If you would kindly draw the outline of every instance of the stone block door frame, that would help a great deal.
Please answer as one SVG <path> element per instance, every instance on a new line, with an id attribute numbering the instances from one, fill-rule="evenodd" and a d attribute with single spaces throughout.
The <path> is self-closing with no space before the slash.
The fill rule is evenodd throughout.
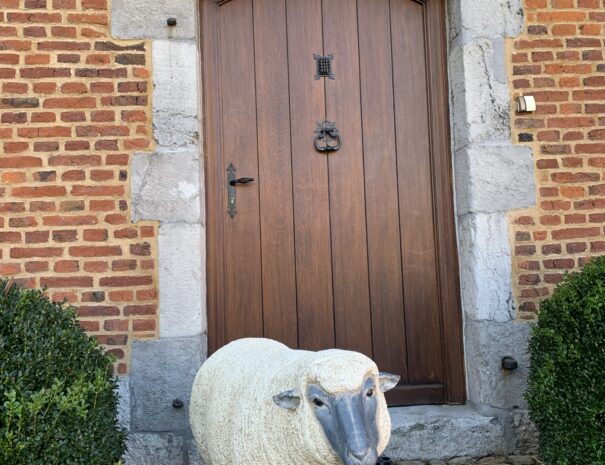
<path id="1" fill-rule="evenodd" d="M 207 355 L 205 208 L 202 117 L 198 7 L 196 0 L 112 0 L 112 35 L 118 39 L 146 39 L 152 42 L 153 78 L 153 125 L 157 148 L 155 152 L 134 155 L 132 163 L 131 191 L 133 200 L 133 220 L 160 221 L 159 255 L 160 339 L 151 341 L 134 341 L 132 349 L 132 368 L 130 374 L 121 380 L 123 416 L 132 433 L 133 454 L 169 442 L 190 449 L 191 436 L 188 431 L 187 402 L 194 374 Z M 527 148 L 515 146 L 511 143 L 509 113 L 511 106 L 505 59 L 506 40 L 519 34 L 524 23 L 520 0 L 449 0 L 443 3 L 447 13 L 451 127 L 461 291 L 464 323 L 464 344 L 468 403 L 483 412 L 507 416 L 512 412 L 524 416 L 523 386 L 527 370 L 526 341 L 528 333 L 527 325 L 516 321 L 512 296 L 510 244 L 507 211 L 531 206 L 536 202 L 531 152 Z M 502 356 L 515 356 L 520 362 L 520 369 L 511 374 L 503 373 L 499 365 Z M 172 402 L 176 397 L 185 401 L 185 409 L 174 410 Z M 168 17 L 177 17 L 177 27 L 166 26 Z"/>

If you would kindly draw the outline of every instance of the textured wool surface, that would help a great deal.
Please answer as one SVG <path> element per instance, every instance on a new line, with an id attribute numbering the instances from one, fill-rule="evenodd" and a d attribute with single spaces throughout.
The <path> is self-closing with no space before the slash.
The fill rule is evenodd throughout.
<path id="1" fill-rule="evenodd" d="M 333 451 L 313 411 L 313 407 L 305 395 L 309 383 L 316 383 L 332 394 L 358 390 L 367 375 L 372 374 L 378 386 L 378 368 L 372 360 L 359 353 L 333 349 L 317 352 L 293 350 L 280 343 L 265 339 L 241 339 L 225 346 L 208 359 L 199 371 L 194 382 L 191 398 L 190 411 L 191 426 L 201 455 L 207 465 L 279 465 L 286 464 L 307 465 L 342 465 L 341 461 Z M 377 420 L 379 435 L 378 454 L 385 449 L 390 436 L 390 419 L 383 393 L 377 388 L 378 403 Z M 273 396 L 293 388 L 301 394 L 301 402 L 297 410 L 288 410 L 278 407 L 272 400 Z"/>

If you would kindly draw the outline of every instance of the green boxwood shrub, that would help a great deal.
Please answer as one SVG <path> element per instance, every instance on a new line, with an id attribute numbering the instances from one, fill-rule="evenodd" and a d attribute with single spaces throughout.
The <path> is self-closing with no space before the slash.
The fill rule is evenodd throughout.
<path id="1" fill-rule="evenodd" d="M 95 339 L 86 335 L 77 323 L 73 309 L 65 304 L 50 302 L 41 291 L 24 289 L 14 286 L 7 288 L 7 280 L 0 280 L 0 464 L 7 465 L 113 465 L 119 462 L 125 448 L 125 431 L 118 425 L 116 381 L 111 372 L 113 359 L 102 351 Z"/>
<path id="2" fill-rule="evenodd" d="M 586 265 L 581 272 L 567 275 L 550 298 L 542 302 L 538 321 L 533 329 L 530 343 L 531 365 L 527 395 L 531 417 L 540 431 L 540 456 L 547 465 L 605 465 L 605 257 L 601 257 Z"/>

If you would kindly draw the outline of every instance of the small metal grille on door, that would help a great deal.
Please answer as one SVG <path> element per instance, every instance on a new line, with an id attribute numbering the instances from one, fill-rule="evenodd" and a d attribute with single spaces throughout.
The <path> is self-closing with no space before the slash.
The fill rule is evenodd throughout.
<path id="1" fill-rule="evenodd" d="M 314 54 L 314 57 L 316 61 L 316 73 L 315 78 L 316 80 L 327 77 L 333 80 L 334 76 L 332 67 L 333 55 L 331 54 L 325 56 Z"/>

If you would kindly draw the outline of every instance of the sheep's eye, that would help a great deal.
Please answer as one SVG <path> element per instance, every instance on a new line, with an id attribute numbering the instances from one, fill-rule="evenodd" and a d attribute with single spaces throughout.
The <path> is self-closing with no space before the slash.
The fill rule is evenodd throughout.
<path id="1" fill-rule="evenodd" d="M 313 404 L 317 407 L 321 407 L 325 405 L 323 401 L 317 397 L 312 399 Z"/>
<path id="2" fill-rule="evenodd" d="M 374 394 L 374 389 L 370 389 L 366 392 L 366 396 L 368 397 L 372 397 Z"/>

